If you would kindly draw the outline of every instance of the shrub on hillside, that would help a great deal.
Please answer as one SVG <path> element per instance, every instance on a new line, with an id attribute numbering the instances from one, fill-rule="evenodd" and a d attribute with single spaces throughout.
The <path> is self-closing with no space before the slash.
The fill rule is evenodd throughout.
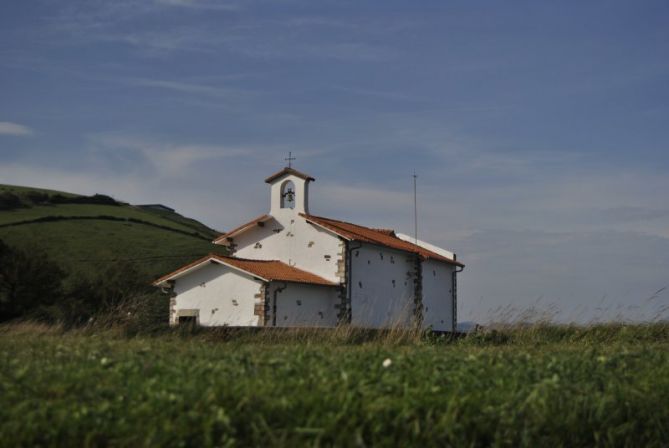
<path id="1" fill-rule="evenodd" d="M 91 278 L 80 278 L 76 279 L 67 294 L 63 309 L 63 323 L 69 326 L 76 326 L 84 324 L 95 324 L 109 326 L 143 323 L 148 326 L 156 324 L 167 323 L 168 309 L 164 299 L 150 284 L 149 280 L 142 274 L 130 265 L 123 263 L 115 263 L 102 270 L 99 274 Z"/>
<path id="2" fill-rule="evenodd" d="M 25 196 L 31 203 L 35 205 L 39 205 L 48 204 L 50 200 L 49 194 L 39 191 L 28 191 Z"/>
<path id="3" fill-rule="evenodd" d="M 11 192 L 6 191 L 1 193 L 0 194 L 0 210 L 11 210 L 23 207 L 24 205 L 20 197 L 15 194 Z"/>
<path id="4" fill-rule="evenodd" d="M 73 199 L 73 202 L 78 203 L 87 204 L 110 205 L 121 205 L 111 197 L 106 195 L 96 193 L 92 196 L 79 196 Z"/>
<path id="5" fill-rule="evenodd" d="M 21 317 L 28 317 L 35 313 L 39 313 L 55 305 L 63 296 L 63 281 L 65 274 L 59 266 L 47 258 L 45 254 L 37 252 L 30 253 L 10 247 L 0 240 L 0 322 Z"/>
<path id="6" fill-rule="evenodd" d="M 65 196 L 61 194 L 57 194 L 49 196 L 49 202 L 53 204 L 86 204 L 109 205 L 116 206 L 121 204 L 109 196 L 101 194 L 95 194 L 91 196 Z"/>
<path id="7" fill-rule="evenodd" d="M 40 251 L 29 252 L 10 247 L 0 240 L 0 322 L 16 319 L 25 319 L 61 324 L 68 328 L 86 325 L 123 326 L 134 331 L 153 328 L 167 323 L 169 299 L 155 290 L 145 276 L 128 264 L 114 263 L 90 278 L 80 277 L 70 280 L 68 288 L 64 286 L 69 275 Z"/>

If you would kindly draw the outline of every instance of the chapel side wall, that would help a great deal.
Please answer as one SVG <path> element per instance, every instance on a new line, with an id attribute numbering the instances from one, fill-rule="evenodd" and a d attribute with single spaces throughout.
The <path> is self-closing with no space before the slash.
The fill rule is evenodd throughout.
<path id="1" fill-rule="evenodd" d="M 422 296 L 423 310 L 423 328 L 431 328 L 436 331 L 453 331 L 453 310 L 452 277 L 454 270 L 454 266 L 439 261 L 428 259 L 423 262 L 422 276 L 423 280 Z"/>
<path id="2" fill-rule="evenodd" d="M 288 210 L 271 219 L 262 227 L 257 227 L 233 239 L 237 249 L 233 256 L 243 258 L 269 260 L 279 260 L 285 263 L 315 274 L 330 281 L 338 283 L 340 279 L 338 275 L 338 260 L 343 257 L 339 238 L 325 230 L 319 228 L 310 224 L 302 217 Z"/>
<path id="3" fill-rule="evenodd" d="M 276 257 L 276 251 L 272 248 L 276 243 L 267 245 L 267 242 L 276 236 L 275 229 L 281 231 L 282 226 L 274 220 L 267 220 L 262 227 L 257 225 L 253 228 L 233 238 L 233 257 L 263 260 L 279 260 Z"/>
<path id="4" fill-rule="evenodd" d="M 368 244 L 364 244 L 358 249 L 353 249 L 351 255 L 351 280 L 350 284 L 351 306 L 351 324 L 355 326 L 369 328 L 407 327 L 413 325 L 416 266 L 416 259 L 414 255 L 408 253 Z"/>
<path id="5" fill-rule="evenodd" d="M 203 326 L 257 326 L 260 318 L 254 313 L 258 295 L 263 293 L 263 282 L 256 280 L 229 267 L 218 264 L 210 264 L 175 281 L 174 290 L 176 294 L 175 301 L 175 312 L 178 317 L 179 310 L 198 310 L 199 324 Z"/>
<path id="6" fill-rule="evenodd" d="M 274 291 L 286 287 L 276 294 L 276 327 L 336 327 L 338 310 L 335 306 L 339 302 L 338 287 L 332 287 L 283 282 L 272 282 L 269 288 L 268 300 L 270 304 L 269 321 L 267 325 L 272 327 L 274 307 L 273 309 Z"/>

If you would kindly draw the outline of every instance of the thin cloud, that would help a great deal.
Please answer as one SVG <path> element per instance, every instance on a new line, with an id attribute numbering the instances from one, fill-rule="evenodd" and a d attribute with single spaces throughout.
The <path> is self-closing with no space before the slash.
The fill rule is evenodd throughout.
<path id="1" fill-rule="evenodd" d="M 47 18 L 51 30 L 57 38 L 49 41 L 57 45 L 64 43 L 72 45 L 89 45 L 95 42 L 118 43 L 127 45 L 150 54 L 161 55 L 177 51 L 205 52 L 217 47 L 222 43 L 219 30 L 204 29 L 200 24 L 166 27 L 153 27 L 146 25 L 146 18 L 170 14 L 183 14 L 183 11 L 217 10 L 224 11 L 239 9 L 239 4 L 228 1 L 156 0 L 138 2 L 134 0 L 121 0 L 110 2 L 99 0 L 93 0 L 85 2 L 73 2 L 67 5 L 56 14 Z"/>
<path id="2" fill-rule="evenodd" d="M 658 209 L 638 206 L 627 205 L 618 207 L 603 209 L 600 213 L 603 218 L 609 220 L 615 220 L 623 222 L 629 222 L 646 221 L 669 217 L 669 208 Z"/>
<path id="3" fill-rule="evenodd" d="M 99 33 L 95 36 L 99 41 L 106 42 L 120 43 L 157 55 L 178 51 L 198 52 L 202 53 L 211 51 L 211 42 L 208 42 L 202 32 L 198 30 L 186 27 L 180 27 L 182 28 L 165 31 L 145 31 L 134 33 L 121 33 L 110 31 L 103 33 Z"/>
<path id="4" fill-rule="evenodd" d="M 107 154 L 115 155 L 121 152 L 127 152 L 139 155 L 142 161 L 154 168 L 157 173 L 164 176 L 188 176 L 192 175 L 191 167 L 202 162 L 241 157 L 253 157 L 257 151 L 253 148 L 233 147 L 218 145 L 184 144 L 173 144 L 131 136 L 113 135 L 95 135 L 90 137 L 93 152 L 103 156 Z"/>
<path id="5" fill-rule="evenodd" d="M 0 122 L 0 135 L 19 136 L 28 136 L 34 133 L 32 129 L 26 126 L 20 124 L 9 122 Z"/>
<path id="6" fill-rule="evenodd" d="M 94 42 L 101 42 L 123 44 L 155 56 L 163 56 L 175 52 L 217 52 L 226 51 L 254 58 L 291 59 L 309 59 L 378 62 L 393 59 L 398 55 L 393 47 L 364 41 L 363 37 L 369 33 L 369 27 L 358 24 L 348 28 L 341 28 L 344 22 L 327 19 L 295 17 L 284 20 L 249 21 L 242 17 L 237 17 L 223 28 L 218 24 L 214 26 L 192 21 L 182 11 L 208 11 L 221 14 L 241 9 L 241 3 L 222 0 L 155 0 L 151 2 L 139 2 L 124 0 L 116 2 L 104 2 L 93 0 L 89 3 L 71 5 L 49 19 L 56 38 L 51 40 L 58 45 L 65 43 L 77 45 L 89 45 Z M 174 16 L 179 13 L 181 26 L 157 27 L 146 24 L 145 18 L 163 15 Z M 336 27 L 340 32 L 324 41 L 314 41 L 308 37 L 313 27 L 321 27 L 325 24 Z M 379 24 L 377 30 L 388 30 Z"/>
<path id="7" fill-rule="evenodd" d="M 336 85 L 331 87 L 331 89 L 336 91 L 348 93 L 355 95 L 362 95 L 387 100 L 403 102 L 422 103 L 429 103 L 433 101 L 395 91 L 383 91 L 374 89 L 362 88 L 356 88 Z"/>
<path id="8" fill-rule="evenodd" d="M 156 88 L 174 91 L 184 93 L 201 95 L 213 97 L 229 97 L 232 95 L 238 95 L 243 92 L 238 89 L 231 89 L 223 87 L 169 80 L 153 79 L 137 78 L 127 80 L 128 83 L 132 85 Z"/>
<path id="9" fill-rule="evenodd" d="M 347 41 L 307 42 L 300 35 L 295 38 L 270 39 L 253 33 L 244 34 L 240 33 L 226 43 L 229 51 L 235 52 L 250 57 L 268 59 L 287 59 L 291 60 L 314 59 L 371 62 L 379 62 L 386 61 L 396 58 L 396 53 L 393 49 L 381 45 Z"/>
<path id="10" fill-rule="evenodd" d="M 237 10 L 241 8 L 240 3 L 228 0 L 156 0 L 156 5 L 161 5 L 185 8 L 195 10 Z"/>

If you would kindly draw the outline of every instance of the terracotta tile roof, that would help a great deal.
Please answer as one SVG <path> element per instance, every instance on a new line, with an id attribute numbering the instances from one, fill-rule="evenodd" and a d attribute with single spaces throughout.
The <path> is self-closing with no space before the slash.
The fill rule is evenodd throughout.
<path id="1" fill-rule="evenodd" d="M 305 271 L 277 260 L 255 260 L 243 259 L 232 257 L 219 257 L 221 261 L 232 265 L 241 269 L 255 274 L 267 280 L 273 280 L 302 283 L 326 285 L 336 285 L 336 284 L 312 273 Z"/>
<path id="2" fill-rule="evenodd" d="M 389 236 L 396 236 L 395 233 L 396 232 L 392 229 L 374 228 L 372 228 L 372 230 L 385 234 Z"/>
<path id="3" fill-rule="evenodd" d="M 272 216 L 264 214 L 236 228 L 221 235 L 212 241 L 214 244 L 218 244 L 226 239 L 231 237 L 253 226 L 264 222 L 272 219 Z"/>
<path id="4" fill-rule="evenodd" d="M 277 260 L 254 260 L 231 257 L 226 257 L 215 254 L 210 254 L 156 280 L 153 284 L 158 286 L 192 269 L 196 269 L 201 265 L 212 262 L 227 265 L 238 269 L 258 277 L 266 281 L 280 281 L 309 284 L 332 286 L 338 285 L 312 273 L 311 273 L 286 264 Z"/>
<path id="5" fill-rule="evenodd" d="M 347 239 L 375 244 L 420 255 L 425 259 L 432 259 L 463 267 L 463 264 L 455 260 L 451 259 L 409 242 L 399 239 L 391 229 L 374 229 L 342 221 L 312 215 L 300 214 L 310 222 L 317 224 Z"/>
<path id="6" fill-rule="evenodd" d="M 265 181 L 266 183 L 270 183 L 279 178 L 285 175 L 289 175 L 291 174 L 298 177 L 308 181 L 315 181 L 314 178 L 306 174 L 296 170 L 292 168 L 287 167 L 268 177 Z"/>

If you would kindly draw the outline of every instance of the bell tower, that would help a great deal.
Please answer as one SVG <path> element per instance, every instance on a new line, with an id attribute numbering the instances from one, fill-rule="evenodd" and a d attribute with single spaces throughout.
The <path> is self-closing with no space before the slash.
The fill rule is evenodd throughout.
<path id="1" fill-rule="evenodd" d="M 289 163 L 287 167 L 269 177 L 264 181 L 270 185 L 270 215 L 275 216 L 288 214 L 309 213 L 308 200 L 308 189 L 310 181 L 316 181 L 313 177 L 298 171 L 292 168 L 292 153 L 287 160 Z"/>

